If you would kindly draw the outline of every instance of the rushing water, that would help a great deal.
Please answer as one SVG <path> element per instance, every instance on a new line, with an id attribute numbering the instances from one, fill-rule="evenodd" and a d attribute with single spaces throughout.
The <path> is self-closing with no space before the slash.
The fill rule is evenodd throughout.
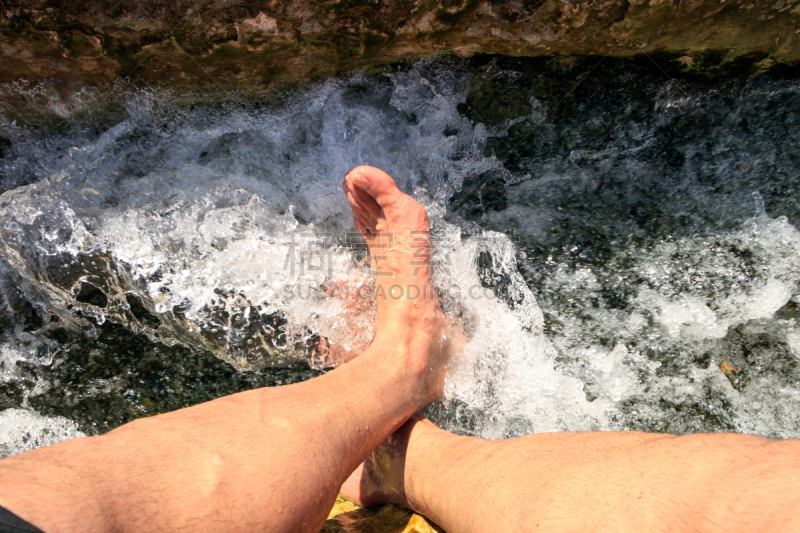
<path id="1" fill-rule="evenodd" d="M 119 87 L 58 98 L 41 87 L 7 87 L 5 96 L 18 104 L 0 118 L 0 171 L 6 192 L 0 199 L 2 306 L 0 365 L 0 456 L 82 434 L 99 433 L 133 418 L 180 407 L 247 388 L 289 383 L 317 375 L 336 363 L 316 350 L 320 339 L 352 351 L 368 345 L 372 332 L 370 306 L 356 313 L 327 289 L 340 280 L 369 287 L 371 282 L 340 186 L 344 172 L 361 163 L 381 167 L 428 208 L 435 236 L 434 277 L 446 312 L 462 324 L 469 341 L 449 371 L 445 399 L 427 408 L 434 421 L 456 432 L 499 438 L 540 431 L 636 429 L 668 432 L 737 431 L 781 437 L 800 436 L 800 332 L 796 320 L 800 274 L 800 194 L 796 189 L 800 82 L 759 78 L 711 83 L 673 79 L 636 61 L 559 60 L 480 59 L 469 62 L 442 61 L 402 67 L 378 76 L 337 79 L 264 103 L 232 95 L 201 96 Z"/>

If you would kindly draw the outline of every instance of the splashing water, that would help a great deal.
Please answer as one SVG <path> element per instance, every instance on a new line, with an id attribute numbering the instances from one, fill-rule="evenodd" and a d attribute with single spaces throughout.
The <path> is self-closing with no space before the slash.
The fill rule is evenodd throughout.
<path id="1" fill-rule="evenodd" d="M 78 430 L 74 422 L 62 417 L 54 417 L 50 418 L 39 415 L 29 410 L 11 408 L 0 412 L 0 457 L 5 457 L 61 441 L 86 436 Z"/>
<path id="2" fill-rule="evenodd" d="M 6 301 L 31 301 L 41 322 L 32 327 L 11 326 L 1 350 L 3 383 L 22 383 L 19 360 L 33 368 L 53 365 L 69 351 L 48 333 L 66 328 L 96 337 L 112 323 L 166 345 L 209 351 L 244 372 L 268 373 L 301 360 L 319 368 L 333 363 L 317 351 L 319 339 L 356 353 L 372 340 L 372 309 L 353 310 L 346 299 L 330 297 L 332 283 L 367 287 L 371 281 L 340 185 L 344 172 L 362 163 L 381 167 L 429 210 L 435 247 L 433 275 L 445 312 L 461 323 L 469 341 L 449 370 L 444 401 L 427 409 L 433 420 L 451 430 L 497 438 L 532 432 L 631 428 L 677 432 L 735 430 L 773 436 L 800 435 L 799 335 L 793 311 L 798 300 L 800 234 L 786 217 L 769 218 L 762 195 L 751 188 L 748 212 L 732 204 L 716 205 L 727 225 L 684 223 L 686 231 L 646 232 L 609 208 L 580 211 L 604 196 L 590 180 L 602 179 L 606 159 L 622 160 L 629 169 L 655 145 L 658 130 L 681 118 L 675 106 L 709 105 L 707 93 L 673 95 L 670 83 L 649 86 L 638 98 L 651 101 L 648 121 L 629 120 L 602 148 L 558 151 L 550 145 L 558 135 L 591 145 L 606 112 L 601 109 L 576 130 L 554 133 L 557 105 L 532 95 L 514 116 L 480 118 L 474 94 L 481 77 L 457 63 L 423 63 L 379 77 L 327 81 L 274 106 L 186 105 L 171 92 L 123 90 L 123 117 L 96 134 L 74 131 L 34 167 L 31 154 L 42 154 L 41 139 L 4 124 L 19 153 L 3 162 L 6 178 L 12 163 L 37 176 L 0 197 L 0 250 L 5 258 Z M 28 408 L 31 400 L 48 395 L 48 380 L 40 379 L 9 405 Z M 572 218 L 562 218 L 552 198 L 562 193 L 581 200 Z M 603 235 L 594 248 L 576 235 L 588 226 Z M 678 212 L 680 200 L 677 193 L 660 204 L 664 212 Z M 94 385 L 94 395 L 117 387 L 112 379 Z M 759 97 L 757 87 L 740 97 L 746 102 Z M 646 189 L 650 174 L 640 172 L 635 179 Z M 776 98 L 796 88 L 780 86 Z M 60 437 L 79 436 L 59 428 Z M 526 162 L 517 157 L 526 145 Z"/>

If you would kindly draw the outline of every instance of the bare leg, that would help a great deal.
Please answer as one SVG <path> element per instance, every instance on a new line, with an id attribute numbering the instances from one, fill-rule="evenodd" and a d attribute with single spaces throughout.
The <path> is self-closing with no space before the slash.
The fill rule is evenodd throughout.
<path id="1" fill-rule="evenodd" d="M 633 432 L 540 434 L 502 441 L 453 436 L 418 415 L 407 423 L 361 465 L 343 486 L 341 494 L 350 500 L 370 506 L 391 502 L 408 507 L 438 523 L 449 533 L 509 531 L 749 531 L 800 531 L 800 517 L 796 512 L 800 498 L 800 444 L 797 440 L 778 441 L 736 434 L 709 434 L 678 436 Z"/>
<path id="2" fill-rule="evenodd" d="M 443 369 L 448 356 L 444 319 L 435 298 L 411 300 L 402 297 L 378 300 L 376 337 L 368 351 L 326 375 L 301 384 L 245 392 L 175 412 L 129 423 L 102 436 L 75 440 L 0 460 L 0 504 L 46 531 L 276 531 L 295 532 L 320 530 L 343 481 L 369 453 L 411 416 L 414 411 L 441 395 Z M 347 175 L 344 186 L 358 225 L 374 254 L 375 269 L 392 274 L 376 279 L 377 286 L 389 294 L 393 285 L 429 286 L 427 255 L 418 253 L 412 266 L 412 243 L 428 248 L 428 223 L 424 208 L 398 190 L 391 178 L 377 169 L 360 167 Z"/>

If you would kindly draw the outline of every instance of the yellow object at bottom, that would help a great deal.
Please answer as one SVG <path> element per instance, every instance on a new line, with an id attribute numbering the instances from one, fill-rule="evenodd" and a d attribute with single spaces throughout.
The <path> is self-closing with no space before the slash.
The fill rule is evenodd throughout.
<path id="1" fill-rule="evenodd" d="M 371 509 L 361 507 L 337 496 L 336 501 L 322 530 L 323 533 L 444 533 L 441 529 L 435 526 L 424 517 L 406 509 L 392 505 Z"/>

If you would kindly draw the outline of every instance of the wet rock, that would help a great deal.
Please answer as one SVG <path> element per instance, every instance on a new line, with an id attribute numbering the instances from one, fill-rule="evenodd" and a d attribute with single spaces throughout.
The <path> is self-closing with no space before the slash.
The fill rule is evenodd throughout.
<path id="1" fill-rule="evenodd" d="M 58 343 L 62 348 L 57 350 L 49 364 L 15 363 L 19 370 L 26 373 L 27 379 L 9 383 L 0 387 L 0 408 L 20 407 L 24 397 L 28 396 L 28 404 L 39 413 L 49 416 L 63 416 L 75 421 L 83 432 L 89 435 L 103 433 L 136 418 L 171 411 L 245 390 L 303 381 L 322 374 L 301 363 L 289 367 L 269 369 L 263 372 L 239 372 L 207 351 L 189 349 L 179 346 L 165 346 L 108 321 L 95 328 L 92 336 L 51 325 L 39 332 L 41 340 Z M 36 381 L 51 384 L 42 391 L 31 391 Z"/>
<path id="2" fill-rule="evenodd" d="M 0 159 L 4 158 L 11 153 L 13 145 L 10 140 L 0 136 Z"/>
<path id="3" fill-rule="evenodd" d="M 631 55 L 669 53 L 677 68 L 713 77 L 744 66 L 758 71 L 773 70 L 786 75 L 800 58 L 800 41 L 795 31 L 800 20 L 793 2 L 774 0 L 762 2 L 703 0 L 688 2 L 629 2 L 625 0 L 573 2 L 554 0 L 496 0 L 489 2 L 442 2 L 435 6 L 418 6 L 409 1 L 357 3 L 346 2 L 324 3 L 282 0 L 165 3 L 154 0 L 124 4 L 91 1 L 47 7 L 41 2 L 10 0 L 0 11 L 0 83 L 23 79 L 31 81 L 48 80 L 65 90 L 82 84 L 127 79 L 144 84 L 161 83 L 184 87 L 265 87 L 322 78 L 349 69 L 379 70 L 384 64 L 445 52 L 461 54 L 488 53 L 518 56 Z"/>
<path id="4" fill-rule="evenodd" d="M 720 369 L 734 388 L 738 390 L 742 389 L 749 379 L 746 369 L 742 366 L 735 366 L 731 364 L 724 358 L 719 365 Z"/>
<path id="5" fill-rule="evenodd" d="M 757 321 L 751 321 L 731 329 L 715 350 L 720 369 L 736 390 L 743 390 L 751 380 L 761 375 L 769 374 L 773 380 L 787 386 L 795 386 L 800 380 L 800 369 L 796 358 L 787 344 L 785 337 L 774 325 Z"/>
<path id="6" fill-rule="evenodd" d="M 506 184 L 499 172 L 489 171 L 466 180 L 461 190 L 450 199 L 448 208 L 468 220 L 479 220 L 488 211 L 502 211 L 507 207 L 506 190 Z"/>

